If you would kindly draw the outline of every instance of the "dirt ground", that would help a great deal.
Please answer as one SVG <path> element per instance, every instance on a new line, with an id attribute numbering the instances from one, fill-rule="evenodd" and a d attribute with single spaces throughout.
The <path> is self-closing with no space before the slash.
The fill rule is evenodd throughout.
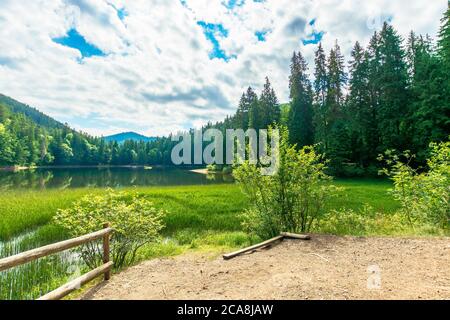
<path id="1" fill-rule="evenodd" d="M 226 261 L 219 257 L 196 254 L 188 254 L 173 258 L 159 259 L 144 262 L 114 276 L 108 283 L 97 286 L 84 295 L 83 299 L 278 299 L 450 299 L 450 238 L 423 238 L 419 239 L 313 236 L 310 241 L 294 240 L 286 240 L 270 248 L 247 254 Z"/>

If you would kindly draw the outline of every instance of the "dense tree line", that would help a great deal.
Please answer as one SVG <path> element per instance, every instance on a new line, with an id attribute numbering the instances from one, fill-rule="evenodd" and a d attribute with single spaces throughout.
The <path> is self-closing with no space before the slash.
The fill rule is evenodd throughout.
<path id="1" fill-rule="evenodd" d="M 260 95 L 250 87 L 242 94 L 236 113 L 220 122 L 207 124 L 204 129 L 213 127 L 224 131 L 230 128 L 248 128 L 263 129 L 274 123 L 288 125 L 291 142 L 300 146 L 318 144 L 319 148 L 331 161 L 330 165 L 336 175 L 358 175 L 377 171 L 377 155 L 388 149 L 409 150 L 418 155 L 418 164 L 426 158 L 429 143 L 447 139 L 450 132 L 450 40 L 449 9 L 443 17 L 437 44 L 428 37 L 411 33 L 405 42 L 391 25 L 385 23 L 381 31 L 374 33 L 366 49 L 356 41 L 347 64 L 337 41 L 327 55 L 320 43 L 315 53 L 314 65 L 310 75 L 310 68 L 301 52 L 294 52 L 291 60 L 289 81 L 290 103 L 281 105 L 267 77 Z M 96 165 L 100 164 L 119 165 L 171 165 L 171 151 L 176 142 L 171 142 L 171 136 L 159 138 L 150 142 L 125 141 L 122 145 L 75 131 L 31 108 L 25 108 L 13 100 L 0 95 L 0 165 Z"/>
<path id="2" fill-rule="evenodd" d="M 429 143 L 446 140 L 450 132 L 450 82 L 449 75 L 450 39 L 449 10 L 444 15 L 437 45 L 427 36 L 417 35 L 412 32 L 405 43 L 392 26 L 385 22 L 381 31 L 374 33 L 367 48 L 363 48 L 359 42 L 354 43 L 347 69 L 345 60 L 338 43 L 326 54 L 320 43 L 315 53 L 313 82 L 310 78 L 308 65 L 301 52 L 294 52 L 290 67 L 291 71 L 289 84 L 290 92 L 290 101 L 287 117 L 280 116 L 284 111 L 277 102 L 276 97 L 267 79 L 260 99 L 251 87 L 243 94 L 236 114 L 215 126 L 222 128 L 262 128 L 273 122 L 280 122 L 288 126 L 290 133 L 290 141 L 301 147 L 317 143 L 319 148 L 331 161 L 330 166 L 336 175 L 350 175 L 375 174 L 378 170 L 377 156 L 388 149 L 409 150 L 417 155 L 417 164 L 423 163 L 427 155 Z M 263 121 L 255 122 L 254 114 L 266 115 Z M 267 91 L 276 99 L 267 99 Z"/>

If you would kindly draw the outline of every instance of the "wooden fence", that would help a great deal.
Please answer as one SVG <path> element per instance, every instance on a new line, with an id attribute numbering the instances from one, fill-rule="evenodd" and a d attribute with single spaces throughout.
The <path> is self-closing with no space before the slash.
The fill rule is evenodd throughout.
<path id="1" fill-rule="evenodd" d="M 39 298 L 38 300 L 58 300 L 66 296 L 72 292 L 78 289 L 83 285 L 89 282 L 103 274 L 105 281 L 109 280 L 111 275 L 111 270 L 113 263 L 110 259 L 110 234 L 114 231 L 109 226 L 109 224 L 105 224 L 102 230 L 79 237 L 31 250 L 12 256 L 6 258 L 0 259 L 0 272 L 15 267 L 25 264 L 32 261 L 82 245 L 103 238 L 103 265 L 73 280 L 59 288 Z"/>

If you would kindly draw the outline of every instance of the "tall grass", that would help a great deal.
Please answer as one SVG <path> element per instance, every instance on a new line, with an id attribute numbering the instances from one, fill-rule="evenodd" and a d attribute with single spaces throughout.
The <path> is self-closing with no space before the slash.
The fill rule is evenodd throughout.
<path id="1" fill-rule="evenodd" d="M 236 217 L 248 204 L 238 187 L 232 184 L 223 185 L 162 187 L 125 188 L 125 192 L 137 192 L 144 195 L 153 201 L 157 207 L 165 209 L 169 212 L 166 219 L 167 226 L 165 233 L 170 235 L 175 232 L 188 229 L 198 231 L 210 230 L 229 231 L 241 231 L 240 220 Z M 0 240 L 6 240 L 16 235 L 49 223 L 58 208 L 67 208 L 76 200 L 89 193 L 102 193 L 104 189 L 84 189 L 79 189 L 28 191 L 8 191 L 0 194 Z M 388 180 L 338 180 L 333 183 L 345 188 L 341 195 L 328 204 L 328 208 L 347 208 L 357 210 L 367 203 L 379 211 L 388 213 L 393 211 L 397 208 L 397 204 L 387 193 L 387 189 L 391 186 Z"/>
<path id="2" fill-rule="evenodd" d="M 63 190 L 52 189 L 48 190 L 18 190 L 2 191 L 0 195 L 0 240 L 7 240 L 16 235 L 43 225 L 47 224 L 55 213 L 58 208 L 65 208 L 73 203 L 77 199 L 91 191 L 88 189 L 71 189 Z M 100 190 L 92 190 L 92 192 L 100 192 Z"/>
<path id="3" fill-rule="evenodd" d="M 74 251 L 66 251 L 61 253 L 40 259 L 8 270 L 0 273 L 0 300 L 35 299 L 65 283 L 69 277 L 80 272 L 85 266 Z M 67 238 L 65 232 L 56 226 L 48 225 L 37 230 L 28 232 L 6 242 L 0 242 L 0 258 L 16 254 L 34 248 L 62 240 Z"/>
<path id="4" fill-rule="evenodd" d="M 166 227 L 163 232 L 164 240 L 160 243 L 147 245 L 138 252 L 138 260 L 179 254 L 188 250 L 205 250 L 224 251 L 248 245 L 258 240 L 249 236 L 242 231 L 239 214 L 249 205 L 238 186 L 231 184 L 223 185 L 125 188 L 127 193 L 136 192 L 149 199 L 159 208 L 165 209 L 168 213 L 165 219 Z M 0 258 L 36 247 L 59 241 L 68 237 L 65 233 L 51 224 L 52 217 L 58 208 L 65 208 L 84 195 L 90 193 L 102 193 L 105 189 L 66 189 L 68 190 L 11 191 L 0 194 Z M 35 298 L 57 287 L 66 281 L 75 267 L 80 266 L 80 261 L 74 258 L 73 251 L 40 260 L 5 273 L 0 272 L 0 299 L 26 299 Z M 378 211 L 387 214 L 394 212 L 398 205 L 386 193 L 391 184 L 387 181 L 373 180 L 338 180 L 333 183 L 344 188 L 343 193 L 328 204 L 329 209 L 339 209 L 344 208 L 358 210 L 367 202 Z M 22 232 L 26 234 L 18 238 L 13 238 Z M 36 231 L 30 232 L 40 226 L 44 226 Z"/>

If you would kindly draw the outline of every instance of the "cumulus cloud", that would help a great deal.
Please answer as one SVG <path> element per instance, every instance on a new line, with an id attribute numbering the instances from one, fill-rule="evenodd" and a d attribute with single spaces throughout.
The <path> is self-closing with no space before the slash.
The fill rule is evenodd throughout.
<path id="1" fill-rule="evenodd" d="M 356 39 L 366 44 L 374 31 L 380 28 L 383 21 L 389 20 L 405 38 L 411 28 L 419 33 L 436 35 L 439 25 L 439 20 L 446 8 L 447 1 L 410 1 L 316 0 L 312 1 L 272 0 L 261 1 L 185 0 L 181 1 L 153 0 L 57 0 L 27 1 L 1 0 L 0 8 L 0 92 L 36 107 L 61 121 L 67 122 L 75 128 L 97 135 L 133 130 L 150 135 L 161 135 L 199 125 L 208 121 L 217 121 L 234 112 L 242 92 L 249 84 L 259 90 L 268 75 L 281 101 L 288 101 L 289 61 L 294 50 L 301 50 L 311 63 L 316 45 L 304 39 L 314 39 L 314 34 L 321 32 L 323 46 L 329 50 L 337 38 L 347 57 Z M 75 29 L 85 42 L 101 51 L 101 55 L 84 56 L 79 47 L 55 40 L 69 37 Z"/>

